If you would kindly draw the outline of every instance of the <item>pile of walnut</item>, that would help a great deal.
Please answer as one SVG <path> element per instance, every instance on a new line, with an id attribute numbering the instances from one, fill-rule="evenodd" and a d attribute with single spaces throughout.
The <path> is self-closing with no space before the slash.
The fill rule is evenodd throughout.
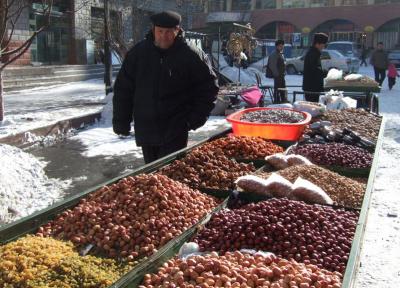
<path id="1" fill-rule="evenodd" d="M 314 265 L 307 265 L 279 258 L 272 255 L 252 255 L 235 251 L 237 252 L 228 252 L 221 256 L 214 252 L 208 255 L 202 256 L 192 256 L 184 260 L 178 259 L 174 259 L 167 262 L 159 269 L 157 274 L 146 274 L 140 288 L 161 287 L 185 287 L 189 288 L 200 287 L 269 287 L 273 288 L 294 287 L 308 288 L 309 287 L 328 287 L 337 288 L 341 287 L 341 274 L 337 272 L 331 272 L 321 269 Z"/>
<path id="2" fill-rule="evenodd" d="M 91 243 L 111 257 L 121 256 L 130 260 L 139 259 L 153 254 L 160 247 L 189 228 L 219 204 L 218 200 L 162 175 L 139 175 L 134 177 L 128 177 L 110 186 L 105 186 L 82 201 L 75 208 L 64 211 L 54 220 L 39 229 L 37 235 L 44 236 L 53 236 L 70 240 L 79 246 Z"/>
<path id="3" fill-rule="evenodd" d="M 235 189 L 235 180 L 239 177 L 255 171 L 255 167 L 251 164 L 238 163 L 234 160 L 228 158 L 218 151 L 214 151 L 209 148 L 208 149 L 200 148 L 194 150 L 183 158 L 184 159 L 174 161 L 173 163 L 161 169 L 160 173 L 165 175 L 175 180 L 188 185 L 193 188 L 208 188 L 224 190 Z"/>
<path id="4" fill-rule="evenodd" d="M 201 150 L 205 150 L 218 151 L 222 154 L 230 158 L 245 159 L 262 159 L 266 157 L 274 154 L 283 152 L 284 149 L 268 140 L 258 137 L 236 136 L 231 135 L 231 136 L 220 138 L 211 142 L 206 143 L 199 148 Z"/>

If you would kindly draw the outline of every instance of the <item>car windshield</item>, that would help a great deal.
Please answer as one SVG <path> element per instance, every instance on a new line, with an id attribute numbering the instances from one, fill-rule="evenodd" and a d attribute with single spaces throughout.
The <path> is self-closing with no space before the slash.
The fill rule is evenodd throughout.
<path id="1" fill-rule="evenodd" d="M 353 46 L 352 44 L 338 43 L 331 43 L 333 44 L 328 44 L 328 48 L 332 50 L 337 50 L 344 54 L 351 53 L 353 53 Z"/>
<path id="2" fill-rule="evenodd" d="M 343 54 L 336 50 L 330 50 L 329 52 L 332 58 L 344 58 L 345 56 Z"/>
<path id="3" fill-rule="evenodd" d="M 395 59 L 400 58 L 400 51 L 398 52 L 393 52 L 389 53 L 389 58 L 397 58 Z"/>

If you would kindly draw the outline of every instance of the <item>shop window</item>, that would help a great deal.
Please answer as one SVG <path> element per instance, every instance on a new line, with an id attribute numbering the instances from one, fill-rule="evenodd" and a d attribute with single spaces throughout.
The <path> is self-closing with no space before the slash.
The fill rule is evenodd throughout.
<path id="1" fill-rule="evenodd" d="M 209 1 L 208 2 L 208 6 L 209 12 L 216 12 L 225 11 L 226 7 L 226 1 L 224 0 L 211 0 Z"/>
<path id="2" fill-rule="evenodd" d="M 305 6 L 305 1 L 297 0 L 283 0 L 282 5 L 283 8 L 304 8 Z"/>
<path id="3" fill-rule="evenodd" d="M 232 0 L 232 11 L 246 11 L 251 9 L 251 0 Z"/>
<path id="4" fill-rule="evenodd" d="M 256 3 L 256 9 L 272 9 L 276 8 L 276 0 L 257 0 Z"/>

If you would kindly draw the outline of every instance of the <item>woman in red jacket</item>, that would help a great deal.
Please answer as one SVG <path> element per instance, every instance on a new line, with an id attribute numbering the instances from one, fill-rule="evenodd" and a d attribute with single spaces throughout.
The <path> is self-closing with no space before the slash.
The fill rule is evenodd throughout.
<path id="1" fill-rule="evenodd" d="M 400 77 L 396 68 L 394 64 L 393 63 L 389 63 L 388 70 L 388 79 L 389 89 L 391 90 L 395 84 L 396 80 L 396 77 Z"/>

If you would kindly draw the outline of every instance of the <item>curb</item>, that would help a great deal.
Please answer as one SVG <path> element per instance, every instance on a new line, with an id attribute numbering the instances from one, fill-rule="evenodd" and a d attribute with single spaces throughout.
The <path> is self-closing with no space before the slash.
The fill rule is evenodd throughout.
<path id="1" fill-rule="evenodd" d="M 65 134 L 71 129 L 78 129 L 84 126 L 93 124 L 101 119 L 101 111 L 96 113 L 88 114 L 77 117 L 61 120 L 49 125 L 22 132 L 12 135 L 0 138 L 0 144 L 6 144 L 20 148 L 27 148 L 33 145 L 39 141 L 27 142 L 26 135 L 28 132 L 36 136 L 41 136 L 45 137 L 55 135 Z"/>

